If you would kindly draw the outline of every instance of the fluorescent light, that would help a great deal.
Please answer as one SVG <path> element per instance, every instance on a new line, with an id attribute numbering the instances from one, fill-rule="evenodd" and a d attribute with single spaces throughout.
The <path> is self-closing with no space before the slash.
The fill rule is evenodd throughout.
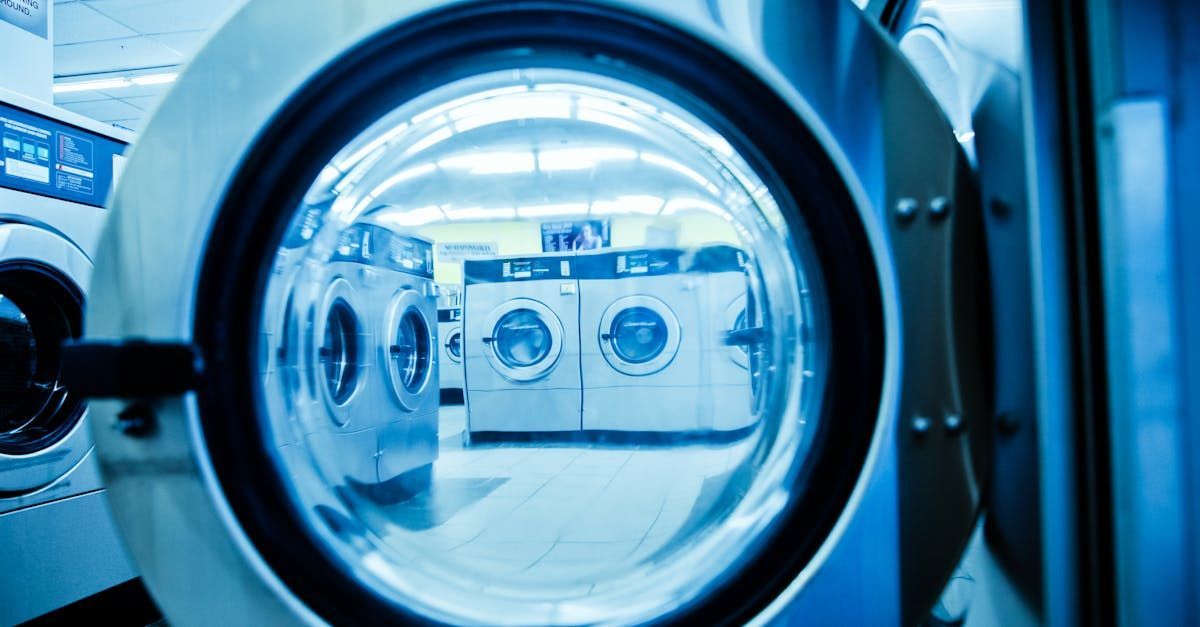
<path id="1" fill-rule="evenodd" d="M 569 97 L 545 95 L 531 92 L 467 104 L 449 112 L 449 116 L 460 132 L 488 125 L 520 120 L 537 119 L 570 119 L 572 103 Z"/>
<path id="2" fill-rule="evenodd" d="M 108 79 L 55 84 L 53 87 L 53 93 L 68 93 L 82 91 L 123 88 L 133 85 L 127 78 L 115 78 L 113 79 Z"/>
<path id="3" fill-rule="evenodd" d="M 662 167 L 682 175 L 703 187 L 711 185 L 710 180 L 694 170 L 682 164 L 675 160 L 664 156 L 644 152 L 641 156 L 641 160 L 646 163 Z"/>
<path id="4" fill-rule="evenodd" d="M 409 124 L 401 122 L 378 137 L 372 140 L 360 149 L 356 150 L 353 154 L 341 161 L 336 163 L 337 167 L 343 171 L 347 171 L 377 149 L 390 141 L 408 129 Z"/>
<path id="5" fill-rule="evenodd" d="M 432 173 L 436 168 L 433 164 L 426 163 L 403 170 L 393 175 L 381 183 L 372 190 L 369 195 L 374 198 L 378 198 L 395 186 L 401 183 Z"/>
<path id="6" fill-rule="evenodd" d="M 535 166 L 533 153 L 528 152 L 475 152 L 449 156 L 438 161 L 438 166 L 444 169 L 465 169 L 472 175 L 485 174 L 503 174 L 532 172 Z"/>
<path id="7" fill-rule="evenodd" d="M 419 226 L 444 220 L 445 216 L 440 208 L 434 205 L 416 208 L 406 209 L 391 207 L 377 213 L 373 212 L 373 217 L 380 222 L 386 222 L 402 226 Z"/>
<path id="8" fill-rule="evenodd" d="M 518 207 L 517 214 L 522 217 L 538 217 L 568 215 L 582 215 L 588 213 L 588 203 L 564 203 L 560 204 L 554 204 Z"/>
<path id="9" fill-rule="evenodd" d="M 119 77 L 70 82 L 56 83 L 53 87 L 53 93 L 69 93 L 83 91 L 119 89 L 135 86 L 164 84 L 173 82 L 177 79 L 178 73 L 159 73 L 142 75 L 131 77 Z"/>
<path id="10" fill-rule="evenodd" d="M 511 219 L 516 217 L 516 211 L 511 208 L 490 208 L 470 207 L 472 208 L 452 209 L 445 209 L 444 212 L 450 220 L 498 220 Z"/>
<path id="11" fill-rule="evenodd" d="M 657 215 L 664 204 L 664 198 L 650 195 L 624 195 L 610 201 L 598 201 L 592 204 L 591 213 L 595 215 L 618 214 L 632 214 Z"/>
<path id="12" fill-rule="evenodd" d="M 663 215 L 674 215 L 681 212 L 698 211 L 709 213 L 715 215 L 724 217 L 729 215 L 728 211 L 710 202 L 698 199 L 682 198 L 670 199 L 666 204 L 662 212 Z"/>
<path id="13" fill-rule="evenodd" d="M 538 158 L 538 166 L 541 171 L 581 170 L 595 168 L 600 162 L 609 161 L 631 161 L 637 158 L 636 150 L 606 147 L 594 147 L 592 148 L 573 148 L 546 150 L 539 153 Z"/>
<path id="14" fill-rule="evenodd" d="M 137 76 L 130 78 L 132 84 L 142 86 L 147 85 L 168 84 L 173 82 L 178 78 L 178 73 L 163 73 L 161 74 L 153 74 Z"/>

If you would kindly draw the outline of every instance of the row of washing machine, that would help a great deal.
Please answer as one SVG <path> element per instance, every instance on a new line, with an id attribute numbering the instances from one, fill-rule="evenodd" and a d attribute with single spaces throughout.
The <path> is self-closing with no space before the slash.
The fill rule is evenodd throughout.
<path id="1" fill-rule="evenodd" d="M 751 364 L 757 317 L 748 286 L 747 259 L 742 250 L 725 244 L 690 249 L 668 248 L 613 250 L 465 261 L 461 337 L 462 371 L 469 433 L 601 431 L 647 432 L 738 432 L 756 425 L 755 396 L 757 369 Z"/>
<path id="2" fill-rule="evenodd" d="M 432 464 L 438 454 L 439 380 L 437 362 L 437 311 L 431 242 L 372 223 L 358 223 L 340 231 L 328 262 L 303 258 L 308 241 L 317 231 L 317 224 L 297 224 L 284 239 L 268 284 L 262 331 L 263 376 L 273 438 L 283 457 L 307 453 L 344 484 L 370 489 L 373 495 L 388 498 L 402 496 L 427 485 Z M 305 214 L 316 219 L 319 209 Z"/>

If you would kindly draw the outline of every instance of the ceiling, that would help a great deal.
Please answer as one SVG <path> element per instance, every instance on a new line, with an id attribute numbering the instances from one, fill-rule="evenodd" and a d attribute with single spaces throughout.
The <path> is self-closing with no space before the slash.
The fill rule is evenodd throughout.
<path id="1" fill-rule="evenodd" d="M 55 0 L 53 21 L 55 84 L 82 81 L 173 73 L 192 56 L 214 27 L 245 0 Z M 55 94 L 55 104 L 91 118 L 138 132 L 161 96 L 170 86 L 167 82 Z"/>

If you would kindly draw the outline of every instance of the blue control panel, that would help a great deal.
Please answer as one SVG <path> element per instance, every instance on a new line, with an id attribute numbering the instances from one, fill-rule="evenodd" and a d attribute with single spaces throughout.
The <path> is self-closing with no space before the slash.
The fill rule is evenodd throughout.
<path id="1" fill-rule="evenodd" d="M 0 138 L 2 145 L 0 156 L 0 186 L 11 189 L 98 207 L 103 207 L 127 147 L 125 143 L 21 109 L 0 102 Z"/>
<path id="2" fill-rule="evenodd" d="M 420 238 L 399 234 L 380 226 L 368 224 L 353 224 L 339 233 L 337 245 L 331 256 L 333 262 L 348 262 L 383 267 L 413 275 L 433 279 L 433 247 L 431 243 Z"/>

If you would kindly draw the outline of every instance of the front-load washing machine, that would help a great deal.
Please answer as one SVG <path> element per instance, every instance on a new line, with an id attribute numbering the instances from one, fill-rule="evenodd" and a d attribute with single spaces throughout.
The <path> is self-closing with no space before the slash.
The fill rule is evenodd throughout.
<path id="1" fill-rule="evenodd" d="M 698 275 L 687 272 L 693 255 L 681 249 L 658 249 L 635 249 L 579 255 L 578 262 L 579 287 L 580 367 L 583 378 L 582 429 L 653 432 L 710 430 L 712 424 L 712 409 L 703 376 L 705 355 L 702 344 L 702 283 Z"/>
<path id="2" fill-rule="evenodd" d="M 751 368 L 751 355 L 764 340 L 755 319 L 752 305 L 748 259 L 741 249 L 728 245 L 709 245 L 695 251 L 689 271 L 700 280 L 703 380 L 703 387 L 712 404 L 712 429 L 718 431 L 736 431 L 755 424 L 755 385 L 756 369 Z"/>
<path id="3" fill-rule="evenodd" d="M 468 434 L 492 432 L 550 432 L 579 430 L 581 404 L 579 301 L 574 254 L 546 254 L 535 256 L 464 260 L 464 288 L 463 349 L 467 426 Z"/>
<path id="4" fill-rule="evenodd" d="M 439 338 L 441 359 L 439 368 L 440 376 L 440 385 L 443 390 L 462 390 L 464 386 L 463 365 L 463 353 L 462 308 L 458 307 L 438 308 L 438 316 Z"/>
<path id="5" fill-rule="evenodd" d="M 372 486 L 377 483 L 379 428 L 382 422 L 377 397 L 384 382 L 379 379 L 375 348 L 376 336 L 371 308 L 378 296 L 371 291 L 376 273 L 377 242 L 372 238 L 376 231 L 371 225 L 354 224 L 339 232 L 326 265 L 312 269 L 316 289 L 310 307 L 303 307 L 312 318 L 309 345 L 312 367 L 307 370 L 312 388 L 325 411 L 301 414 L 301 428 L 311 454 L 323 461 L 333 481 L 356 487 Z"/>
<path id="6" fill-rule="evenodd" d="M 113 178 L 119 173 L 130 136 L 67 112 L 0 90 L 0 135 L 4 139 L 0 160 L 0 539 L 0 625 L 20 623 L 135 577 L 109 513 L 93 449 L 86 402 L 62 381 L 61 343 L 81 336 L 95 245 L 108 210 L 103 209 Z"/>
<path id="7" fill-rule="evenodd" d="M 991 421 L 987 350 L 976 343 L 989 335 L 979 203 L 963 151 L 932 97 L 878 27 L 849 2 L 745 2 L 741 0 L 552 0 L 361 2 L 344 12 L 314 0 L 251 0 L 204 46 L 161 103 L 127 169 L 97 261 L 86 343 L 67 352 L 105 372 L 122 363 L 135 383 L 155 374 L 153 431 L 96 430 L 115 513 L 149 587 L 174 625 L 416 622 L 546 624 L 681 622 L 873 624 L 920 623 L 958 561 L 978 518 Z M 756 430 L 735 442 L 529 439 L 443 450 L 427 496 L 384 506 L 341 493 L 338 461 L 316 453 L 280 459 L 258 366 L 256 333 L 277 247 L 310 189 L 332 189 L 326 221 L 305 250 L 327 266 L 340 235 L 373 206 L 398 207 L 406 224 L 531 249 L 585 223 L 609 221 L 614 242 L 662 225 L 693 242 L 734 237 L 755 267 L 755 305 L 766 359 Z M 537 257 L 468 265 L 464 351 L 472 429 L 580 429 L 578 294 L 572 258 Z M 101 425 L 111 423 L 150 388 L 86 378 Z M 664 416 L 693 406 L 677 396 L 613 397 L 629 415 Z M 658 307 L 642 304 L 625 322 L 655 345 Z M 297 309 L 316 309 L 331 276 L 305 276 Z M 141 367 L 140 356 L 165 353 L 200 357 Z M 335 518 L 314 512 L 328 501 L 346 504 Z M 557 365 L 539 381 L 527 380 L 554 355 Z M 328 360 L 333 376 L 356 361 Z M 238 99 L 211 97 L 237 84 Z M 588 345 L 611 340 L 585 329 Z M 921 566 L 902 578 L 901 562 Z"/>
<path id="8" fill-rule="evenodd" d="M 372 391 L 373 409 L 378 414 L 379 430 L 378 479 L 384 494 L 393 499 L 408 496 L 428 486 L 433 461 L 437 458 L 440 396 L 438 353 L 437 299 L 434 272 L 432 243 L 426 239 L 372 225 L 369 231 L 375 248 L 376 274 L 373 278 L 369 306 L 375 337 L 376 367 L 373 375 L 377 382 Z"/>
<path id="9" fill-rule="evenodd" d="M 450 393 L 443 395 L 443 402 L 455 400 L 462 403 L 463 376 L 462 353 L 462 286 L 455 284 L 438 284 L 438 319 L 440 354 L 440 387 Z"/>

